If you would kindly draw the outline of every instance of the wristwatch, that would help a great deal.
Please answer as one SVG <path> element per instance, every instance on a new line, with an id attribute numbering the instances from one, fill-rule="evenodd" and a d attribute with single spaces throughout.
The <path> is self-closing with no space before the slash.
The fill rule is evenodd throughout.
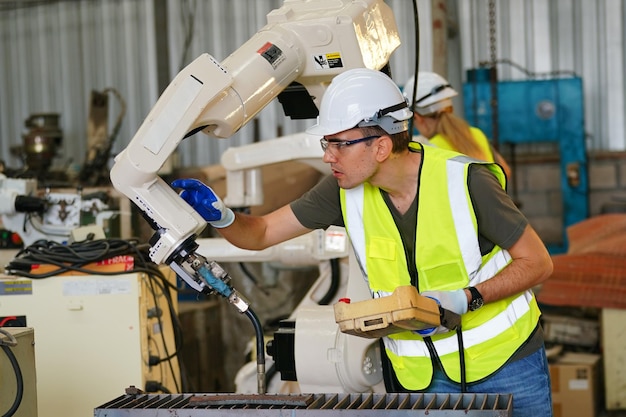
<path id="1" fill-rule="evenodd" d="M 484 302 L 483 298 L 479 291 L 474 287 L 467 287 L 467 288 L 470 292 L 472 297 L 470 302 L 468 304 L 468 310 L 470 311 L 474 311 L 478 309 L 483 306 Z"/>

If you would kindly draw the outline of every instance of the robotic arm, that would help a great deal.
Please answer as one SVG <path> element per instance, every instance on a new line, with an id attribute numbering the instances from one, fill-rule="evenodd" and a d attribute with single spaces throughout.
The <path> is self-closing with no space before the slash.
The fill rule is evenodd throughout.
<path id="1" fill-rule="evenodd" d="M 286 112 L 293 117 L 316 117 L 318 104 L 326 87 L 335 75 L 352 68 L 362 67 L 381 69 L 388 63 L 391 54 L 400 44 L 393 14 L 383 0 L 286 0 L 283 6 L 268 14 L 268 24 L 220 64 L 208 54 L 203 54 L 181 71 L 165 90 L 127 147 L 116 158 L 110 175 L 113 186 L 137 205 L 156 232 L 150 241 L 150 257 L 156 263 L 167 263 L 194 288 L 202 292 L 213 291 L 213 285 L 207 283 L 204 271 L 212 269 L 205 258 L 197 254 L 196 236 L 206 227 L 206 222 L 167 184 L 157 175 L 158 171 L 184 138 L 200 131 L 217 138 L 227 138 L 236 132 L 277 96 L 282 95 Z M 300 104 L 309 111 L 304 114 L 297 109 L 287 110 L 289 104 Z"/>

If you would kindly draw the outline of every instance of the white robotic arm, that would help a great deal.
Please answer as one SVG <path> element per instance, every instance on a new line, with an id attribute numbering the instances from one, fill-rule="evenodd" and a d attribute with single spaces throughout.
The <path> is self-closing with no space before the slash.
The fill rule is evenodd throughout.
<path id="1" fill-rule="evenodd" d="M 295 82 L 306 89 L 305 98 L 317 106 L 326 87 L 335 75 L 352 68 L 362 67 L 381 69 L 388 63 L 391 54 L 400 44 L 393 14 L 383 0 L 286 0 L 283 6 L 268 14 L 268 24 L 220 64 L 208 54 L 203 54 L 181 71 L 163 93 L 127 147 L 116 158 L 111 174 L 112 185 L 139 207 L 156 232 L 151 241 L 150 257 L 156 263 L 167 263 L 188 282 L 197 284 L 204 292 L 205 283 L 198 276 L 199 265 L 206 265 L 206 259 L 196 254 L 197 244 L 194 239 L 206 227 L 206 222 L 157 175 L 158 171 L 184 138 L 199 131 L 218 138 L 227 138 L 237 131 L 271 101 Z"/>

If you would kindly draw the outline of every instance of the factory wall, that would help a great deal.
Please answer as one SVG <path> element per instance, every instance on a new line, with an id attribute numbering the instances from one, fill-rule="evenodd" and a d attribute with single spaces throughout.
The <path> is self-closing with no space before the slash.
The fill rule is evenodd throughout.
<path id="1" fill-rule="evenodd" d="M 567 226 L 564 220 L 564 203 L 561 182 L 562 174 L 559 159 L 553 155 L 526 155 L 519 158 L 514 171 L 514 177 L 508 187 L 508 192 L 517 203 L 544 242 L 551 248 L 555 247 L 556 253 L 566 248 L 567 232 Z M 617 152 L 596 151 L 588 153 L 588 182 L 589 186 L 587 196 L 589 216 L 595 216 L 607 213 L 626 213 L 626 152 Z"/>
<path id="2" fill-rule="evenodd" d="M 2 2 L 0 9 L 0 147 L 2 158 L 11 167 L 21 162 L 10 150 L 21 143 L 25 119 L 32 113 L 51 112 L 60 113 L 64 139 L 55 162 L 56 166 L 73 170 L 85 158 L 89 91 L 115 87 L 126 101 L 127 112 L 113 150 L 119 152 L 132 137 L 167 83 L 183 66 L 205 51 L 221 61 L 266 23 L 266 14 L 283 3 L 279 0 L 182 1 L 176 0 L 119 0 Z M 459 88 L 465 79 L 465 71 L 495 57 L 500 79 L 523 79 L 531 76 L 550 77 L 565 72 L 573 72 L 583 77 L 585 88 L 585 118 L 589 149 L 619 151 L 626 149 L 625 120 L 625 77 L 624 36 L 626 13 L 624 3 L 607 0 L 592 2 L 581 0 L 501 0 L 495 2 L 495 33 L 490 31 L 489 0 L 447 0 L 446 4 L 448 43 L 448 79 Z M 229 140 L 217 141 L 198 136 L 182 144 L 178 152 L 183 166 L 198 166 L 218 163 L 221 153 L 228 147 L 302 131 L 310 122 L 287 120 L 275 101 L 260 113 L 258 123 L 246 125 Z M 412 2 L 405 0 L 386 0 L 394 11 L 403 44 L 393 56 L 391 66 L 394 77 L 401 84 L 407 79 L 415 63 L 415 27 Z M 420 70 L 433 68 L 432 25 L 432 0 L 418 0 Z M 119 107 L 114 103 L 109 116 L 113 125 Z M 494 50 L 490 32 L 497 42 Z"/>

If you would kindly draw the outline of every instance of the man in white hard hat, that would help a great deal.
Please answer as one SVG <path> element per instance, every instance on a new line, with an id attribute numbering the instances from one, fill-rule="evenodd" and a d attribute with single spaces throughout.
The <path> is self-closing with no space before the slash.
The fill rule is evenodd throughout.
<path id="1" fill-rule="evenodd" d="M 549 375 L 539 320 L 540 312 L 531 288 L 548 278 L 552 271 L 551 259 L 542 241 L 504 191 L 506 179 L 499 165 L 478 161 L 458 153 L 411 142 L 407 124 L 412 114 L 400 90 L 388 76 L 375 70 L 355 69 L 335 77 L 322 99 L 318 123 L 307 131 L 319 135 L 325 162 L 329 164 L 333 173 L 296 201 L 264 216 L 233 213 L 210 188 L 193 179 L 176 180 L 172 185 L 183 189 L 181 196 L 190 204 L 231 243 L 245 249 L 260 250 L 320 228 L 345 226 L 374 299 L 390 295 L 398 286 L 415 285 L 420 293 L 437 299 L 444 308 L 462 315 L 461 334 L 439 328 L 427 334 L 405 331 L 384 337 L 385 387 L 390 391 L 513 393 L 514 416 L 550 416 L 552 410 Z M 464 344 L 459 351 L 459 335 Z"/>
<path id="2" fill-rule="evenodd" d="M 403 86 L 403 93 L 410 105 L 413 105 L 413 98 L 414 90 L 416 99 L 413 108 L 414 113 L 413 122 L 415 127 L 423 137 L 427 139 L 429 144 L 445 149 L 453 150 L 483 161 L 495 162 L 501 165 L 510 180 L 511 172 L 510 167 L 502 156 L 490 143 L 483 132 L 478 128 L 469 125 L 466 121 L 455 114 L 452 99 L 458 95 L 457 91 L 450 85 L 446 79 L 434 72 L 420 71 L 418 75 L 418 84 L 416 92 L 415 90 L 415 77 L 410 77 Z"/>

